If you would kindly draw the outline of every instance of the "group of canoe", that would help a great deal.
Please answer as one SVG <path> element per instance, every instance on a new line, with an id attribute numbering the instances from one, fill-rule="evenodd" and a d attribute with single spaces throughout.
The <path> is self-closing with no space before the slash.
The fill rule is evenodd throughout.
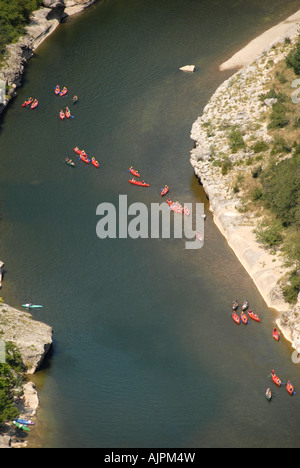
<path id="1" fill-rule="evenodd" d="M 62 97 L 66 95 L 68 91 L 67 87 L 65 86 L 61 89 L 59 85 L 56 85 L 55 90 L 55 94 L 60 96 Z"/>
<path id="2" fill-rule="evenodd" d="M 145 181 L 136 180 L 135 177 L 139 178 L 141 177 L 139 171 L 134 169 L 132 166 L 131 166 L 128 171 L 129 172 L 134 176 L 133 178 L 129 180 L 129 184 L 130 183 L 134 185 L 145 187 L 149 187 L 150 185 L 150 184 L 145 182 Z"/>
<path id="3" fill-rule="evenodd" d="M 136 177 L 139 178 L 141 177 L 139 171 L 135 169 L 131 166 L 128 171 L 129 172 L 134 176 L 132 179 L 129 179 L 129 183 L 133 184 L 134 185 L 145 187 L 149 187 L 150 185 L 150 184 L 144 181 L 136 180 L 135 176 Z M 161 189 L 161 196 L 162 196 L 166 195 L 169 191 L 169 187 L 170 186 L 166 185 Z"/>
<path id="4" fill-rule="evenodd" d="M 59 114 L 60 119 L 63 120 L 66 118 L 69 119 L 72 117 L 73 118 L 72 114 L 71 116 L 71 112 L 69 108 L 70 107 L 66 107 L 66 110 L 65 111 L 61 110 Z"/>
<path id="5" fill-rule="evenodd" d="M 87 154 L 84 150 L 80 150 L 78 147 L 74 147 L 73 150 L 79 155 L 79 159 L 87 164 L 88 164 L 91 162 L 94 167 L 99 168 L 100 166 L 99 162 L 97 161 L 95 157 L 92 157 L 90 160 Z M 67 157 L 65 160 L 66 164 L 71 165 L 69 166 L 75 167 L 75 164 L 72 159 L 71 159 Z"/>
<path id="6" fill-rule="evenodd" d="M 271 377 L 273 382 L 277 387 L 281 387 L 282 385 L 286 385 L 286 389 L 288 393 L 292 396 L 296 394 L 294 387 L 290 380 L 285 384 L 283 384 L 281 380 L 276 374 L 274 370 L 273 369 L 269 377 Z M 265 393 L 266 398 L 270 401 L 272 398 L 272 392 L 270 388 L 268 388 Z"/>
<path id="7" fill-rule="evenodd" d="M 248 320 L 247 315 L 254 321 L 259 322 L 261 321 L 258 315 L 259 314 L 254 313 L 251 309 L 248 309 L 249 305 L 248 301 L 244 300 L 243 304 L 242 305 L 242 311 L 240 316 L 237 312 L 239 305 L 239 304 L 237 300 L 236 299 L 233 303 L 232 307 L 233 311 L 232 313 L 232 317 L 235 323 L 240 324 L 241 320 L 245 325 L 249 323 Z M 280 337 L 280 333 L 277 329 L 276 327 L 272 330 L 272 334 L 273 338 L 277 341 L 279 341 Z"/>
<path id="8" fill-rule="evenodd" d="M 233 311 L 232 312 L 232 317 L 235 323 L 240 324 L 241 320 L 245 324 L 249 323 L 247 315 L 256 322 L 260 322 L 260 317 L 249 308 L 249 304 L 245 299 L 242 305 L 241 317 L 237 312 L 239 305 L 238 300 L 234 300 L 232 307 Z M 282 384 L 282 382 L 275 373 L 273 369 L 270 376 L 274 382 L 279 388 Z M 289 379 L 286 385 L 286 389 L 291 396 L 295 394 L 294 388 Z M 280 337 L 280 332 L 275 327 L 272 332 L 273 338 L 278 342 Z M 265 393 L 266 398 L 270 401 L 272 397 L 272 393 L 270 388 L 268 388 Z"/>
<path id="9" fill-rule="evenodd" d="M 39 103 L 40 102 L 36 99 L 34 99 L 31 97 L 29 98 L 25 101 L 24 102 L 22 105 L 23 108 L 29 108 L 33 109 L 37 108 L 37 107 Z"/>
<path id="10" fill-rule="evenodd" d="M 239 304 L 237 300 L 233 302 L 232 310 L 233 309 L 232 315 L 233 321 L 239 325 L 241 321 L 245 324 L 245 325 L 249 323 L 248 320 L 248 316 L 253 320 L 257 322 L 261 322 L 259 316 L 250 309 L 248 309 L 249 305 L 248 301 L 244 300 L 242 307 L 241 315 L 238 314 L 237 311 Z"/>

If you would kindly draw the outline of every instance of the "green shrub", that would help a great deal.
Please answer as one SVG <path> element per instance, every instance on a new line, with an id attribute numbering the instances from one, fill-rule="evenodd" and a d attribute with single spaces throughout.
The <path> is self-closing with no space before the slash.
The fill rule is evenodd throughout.
<path id="1" fill-rule="evenodd" d="M 292 148 L 286 141 L 283 137 L 275 137 L 272 143 L 272 149 L 271 153 L 272 155 L 277 154 L 286 153 L 290 153 L 292 150 Z"/>
<path id="2" fill-rule="evenodd" d="M 42 0 L 0 0 L 0 55 L 3 54 L 7 45 L 18 40 L 18 39 L 24 32 L 24 27 L 28 24 L 31 13 L 35 10 L 39 8 L 42 3 Z"/>
<path id="3" fill-rule="evenodd" d="M 261 141 L 257 141 L 252 147 L 252 149 L 254 152 L 256 154 L 267 151 L 269 148 L 269 144 L 262 140 Z"/>
<path id="4" fill-rule="evenodd" d="M 233 127 L 229 135 L 229 145 L 231 149 L 232 153 L 235 153 L 241 149 L 245 149 L 246 147 L 243 137 L 243 135 L 241 131 L 237 127 Z"/>
<path id="5" fill-rule="evenodd" d="M 300 291 L 300 277 L 299 273 L 295 270 L 290 275 L 286 284 L 285 285 L 282 289 L 283 294 L 285 299 L 288 303 L 295 304 L 297 301 L 298 295 Z"/>
<path id="6" fill-rule="evenodd" d="M 258 241 L 263 244 L 268 248 L 273 249 L 277 247 L 282 243 L 283 239 L 282 228 L 282 224 L 276 221 L 271 224 L 267 225 L 264 223 L 259 226 L 255 231 L 256 236 Z"/>
<path id="7" fill-rule="evenodd" d="M 252 192 L 251 197 L 252 201 L 255 201 L 253 202 L 260 200 L 263 196 L 262 190 L 258 187 L 255 187 Z"/>
<path id="8" fill-rule="evenodd" d="M 274 129 L 283 128 L 287 126 L 289 124 L 290 120 L 287 116 L 287 109 L 285 105 L 281 102 L 276 102 L 272 107 L 272 111 L 270 117 L 270 122 L 268 126 L 268 129 Z"/>
<path id="9" fill-rule="evenodd" d="M 296 75 L 300 75 L 300 38 L 297 43 L 295 48 L 290 52 L 286 59 L 286 62 L 287 66 L 293 69 Z"/>
<path id="10" fill-rule="evenodd" d="M 222 175 L 224 176 L 231 170 L 233 165 L 229 158 L 227 158 L 222 161 L 221 168 Z"/>

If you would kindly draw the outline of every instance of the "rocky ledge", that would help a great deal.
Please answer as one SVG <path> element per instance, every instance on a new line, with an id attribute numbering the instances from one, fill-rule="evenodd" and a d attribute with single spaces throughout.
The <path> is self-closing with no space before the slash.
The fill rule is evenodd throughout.
<path id="1" fill-rule="evenodd" d="M 23 362 L 27 370 L 27 374 L 33 374 L 39 368 L 50 348 L 52 344 L 53 329 L 50 326 L 35 320 L 32 317 L 29 313 L 17 310 L 3 303 L 0 307 L 0 332 L 1 340 L 5 342 L 11 342 L 17 347 L 21 354 Z"/>
<path id="2" fill-rule="evenodd" d="M 288 340 L 300 353 L 300 299 L 297 306 L 292 308 L 285 301 L 278 283 L 286 272 L 281 256 L 269 253 L 256 239 L 254 232 L 261 220 L 250 212 L 245 212 L 240 194 L 233 191 L 234 180 L 252 170 L 249 164 L 254 154 L 250 142 L 263 140 L 270 143 L 272 139 L 268 133 L 267 122 L 264 117 L 273 103 L 267 100 L 262 104 L 260 96 L 266 93 L 267 85 L 271 82 L 275 65 L 286 57 L 297 37 L 294 30 L 291 35 L 285 34 L 251 63 L 236 73 L 219 87 L 204 109 L 202 114 L 192 126 L 191 137 L 195 144 L 190 160 L 196 175 L 200 181 L 209 199 L 215 222 L 230 246 L 253 280 L 268 306 L 281 312 L 281 318 L 277 322 Z M 231 151 L 228 138 L 229 130 L 238 127 L 242 133 L 246 147 L 235 152 Z M 222 171 L 220 166 L 225 160 L 232 168 L 227 174 Z M 285 40 L 286 36 L 291 39 L 291 44 Z"/>
<path id="3" fill-rule="evenodd" d="M 1 304 L 0 309 L 0 331 L 1 343 L 11 342 L 17 347 L 20 353 L 25 367 L 27 375 L 33 374 L 37 371 L 44 360 L 52 345 L 53 337 L 53 331 L 50 326 L 33 319 L 29 313 L 15 309 L 5 304 Z M 33 383 L 29 381 L 18 391 L 24 395 L 16 404 L 22 418 L 27 419 L 32 419 L 36 413 L 39 403 L 38 395 Z M 13 427 L 11 423 L 6 423 L 1 426 L 0 431 L 0 448 L 19 448 L 26 447 L 26 440 L 20 440 L 21 435 L 19 431 Z"/>

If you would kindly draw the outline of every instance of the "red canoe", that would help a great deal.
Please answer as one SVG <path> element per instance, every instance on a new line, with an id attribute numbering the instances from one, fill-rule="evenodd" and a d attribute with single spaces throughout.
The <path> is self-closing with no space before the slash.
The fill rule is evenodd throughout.
<path id="1" fill-rule="evenodd" d="M 59 115 L 60 119 L 63 120 L 65 119 L 65 114 L 62 110 Z"/>
<path id="2" fill-rule="evenodd" d="M 241 314 L 241 319 L 242 321 L 245 325 L 248 324 L 248 320 L 247 316 L 243 311 Z"/>
<path id="3" fill-rule="evenodd" d="M 63 89 L 59 94 L 61 96 L 65 96 L 66 95 L 68 90 L 67 89 L 65 86 Z"/>
<path id="4" fill-rule="evenodd" d="M 273 337 L 276 341 L 279 341 L 280 335 L 280 334 L 276 328 L 274 328 L 272 333 Z"/>
<path id="5" fill-rule="evenodd" d="M 235 311 L 232 313 L 232 317 L 235 323 L 240 324 L 240 317 Z"/>
<path id="6" fill-rule="evenodd" d="M 140 176 L 139 171 L 133 169 L 132 165 L 129 169 L 129 172 L 133 175 L 139 178 Z"/>
<path id="7" fill-rule="evenodd" d="M 82 151 L 77 147 L 76 147 L 72 149 L 76 152 L 74 153 L 77 153 L 79 155 L 80 155 L 84 152 Z"/>
<path id="8" fill-rule="evenodd" d="M 171 209 L 175 212 L 181 214 L 184 212 L 184 208 L 182 206 L 178 201 L 174 202 L 170 199 L 170 198 L 166 200 L 166 201 Z"/>
<path id="9" fill-rule="evenodd" d="M 56 95 L 60 94 L 61 91 L 59 85 L 57 85 L 55 89 L 55 93 Z"/>
<path id="10" fill-rule="evenodd" d="M 91 160 L 91 161 L 93 165 L 97 168 L 99 168 L 99 163 L 93 156 Z"/>
<path id="11" fill-rule="evenodd" d="M 145 187 L 149 187 L 151 185 L 149 184 L 148 184 L 143 181 L 144 182 L 137 181 L 133 178 L 134 179 L 129 180 L 130 183 L 136 185 Z"/>
<path id="12" fill-rule="evenodd" d="M 169 191 L 169 188 L 166 184 L 165 187 L 161 189 L 161 196 L 162 196 L 166 195 Z"/>
<path id="13" fill-rule="evenodd" d="M 258 315 L 254 313 L 250 308 L 248 311 L 248 313 L 249 317 L 255 321 L 260 322 L 260 319 Z"/>
<path id="14" fill-rule="evenodd" d="M 293 384 L 292 386 L 290 379 L 287 383 L 286 388 L 288 392 L 290 395 L 294 395 L 295 391 L 294 393 L 294 389 Z"/>
<path id="15" fill-rule="evenodd" d="M 272 371 L 271 374 L 272 379 L 275 384 L 279 387 L 280 387 L 282 382 L 281 381 L 275 373 L 276 372 Z"/>
<path id="16" fill-rule="evenodd" d="M 68 107 L 67 106 L 65 114 L 66 118 L 68 118 L 68 120 L 71 116 L 71 113 Z"/>

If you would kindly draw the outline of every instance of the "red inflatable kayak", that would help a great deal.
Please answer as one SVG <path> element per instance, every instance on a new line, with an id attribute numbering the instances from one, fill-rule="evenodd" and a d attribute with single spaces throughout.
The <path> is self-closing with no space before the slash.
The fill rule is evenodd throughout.
<path id="1" fill-rule="evenodd" d="M 58 95 L 59 95 L 61 91 L 59 85 L 57 85 L 55 89 L 55 94 Z"/>
<path id="2" fill-rule="evenodd" d="M 241 314 L 241 318 L 242 322 L 246 325 L 248 324 L 248 319 L 246 314 L 244 313 L 246 312 L 242 312 Z"/>
<path id="3" fill-rule="evenodd" d="M 59 95 L 61 96 L 65 96 L 66 95 L 68 90 L 67 89 L 65 86 L 62 90 L 63 91 L 60 91 Z"/>
<path id="4" fill-rule="evenodd" d="M 165 187 L 161 189 L 161 196 L 162 196 L 166 195 L 169 191 L 169 188 L 166 184 Z"/>
<path id="5" fill-rule="evenodd" d="M 276 330 L 278 329 L 274 328 L 272 333 L 273 337 L 276 341 L 279 341 L 280 335 L 280 333 Z"/>
<path id="6" fill-rule="evenodd" d="M 139 172 L 138 170 L 134 170 L 132 166 L 129 168 L 129 172 L 133 175 L 139 178 L 140 176 Z"/>
<path id="7" fill-rule="evenodd" d="M 65 119 L 65 114 L 62 110 L 59 115 L 60 119 L 63 120 Z"/>
<path id="8" fill-rule="evenodd" d="M 151 184 L 145 183 L 143 180 L 142 182 L 138 181 L 137 182 L 134 178 L 128 181 L 131 182 L 129 183 L 136 185 L 144 187 L 149 187 L 150 185 Z"/>
<path id="9" fill-rule="evenodd" d="M 282 382 L 281 381 L 275 373 L 274 370 L 271 372 L 271 376 L 274 383 L 279 387 L 280 387 Z"/>
<path id="10" fill-rule="evenodd" d="M 35 99 L 33 103 L 31 105 L 31 109 L 35 109 L 38 105 L 39 103 L 37 99 Z"/>
<path id="11" fill-rule="evenodd" d="M 260 322 L 260 319 L 258 315 L 254 313 L 250 308 L 248 311 L 248 313 L 249 317 L 255 321 Z"/>
<path id="12" fill-rule="evenodd" d="M 74 153 L 77 153 L 79 155 L 83 154 L 84 152 L 85 151 L 81 151 L 78 147 L 76 147 L 72 149 L 76 152 Z"/>
<path id="13" fill-rule="evenodd" d="M 293 385 L 292 385 L 290 380 L 288 380 L 286 387 L 287 390 L 290 395 L 294 395 L 295 393 Z"/>
<path id="14" fill-rule="evenodd" d="M 90 163 L 90 161 L 87 156 L 88 155 L 82 154 L 80 155 L 80 159 L 84 162 L 88 164 Z"/>
<path id="15" fill-rule="evenodd" d="M 239 326 L 240 322 L 240 316 L 234 311 L 233 310 L 232 317 L 235 323 L 237 323 Z"/>
<path id="16" fill-rule="evenodd" d="M 34 101 L 33 98 L 30 98 L 22 104 L 22 108 L 23 106 L 24 108 L 30 106 L 33 102 Z"/>
<path id="17" fill-rule="evenodd" d="M 91 160 L 91 161 L 93 165 L 97 168 L 99 168 L 99 163 L 93 156 Z"/>
<path id="18" fill-rule="evenodd" d="M 71 117 L 71 113 L 68 107 L 67 106 L 65 113 L 66 118 L 69 119 Z"/>

